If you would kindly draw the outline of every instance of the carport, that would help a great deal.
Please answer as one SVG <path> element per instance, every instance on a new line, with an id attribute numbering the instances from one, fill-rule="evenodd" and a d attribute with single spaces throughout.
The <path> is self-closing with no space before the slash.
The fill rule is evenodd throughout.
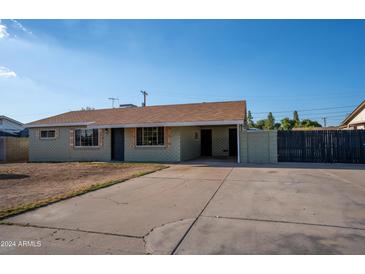
<path id="1" fill-rule="evenodd" d="M 242 130 L 242 124 L 233 125 L 216 125 L 210 126 L 204 125 L 200 126 L 198 132 L 195 133 L 199 135 L 198 137 L 199 146 L 196 146 L 192 149 L 197 150 L 193 153 L 198 156 L 197 158 L 208 160 L 212 160 L 216 159 L 222 161 L 233 161 L 240 163 L 240 136 L 239 131 Z M 187 149 L 184 145 L 181 149 Z"/>

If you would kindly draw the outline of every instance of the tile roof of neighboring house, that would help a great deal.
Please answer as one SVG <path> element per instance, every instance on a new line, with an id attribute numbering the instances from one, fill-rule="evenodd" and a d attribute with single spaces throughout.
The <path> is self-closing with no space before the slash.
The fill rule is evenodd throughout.
<path id="1" fill-rule="evenodd" d="M 365 110 L 365 99 L 354 111 L 347 116 L 341 124 L 341 127 L 346 127 L 352 119 L 356 117 L 356 115 L 358 115 L 364 108 Z"/>
<path id="2" fill-rule="evenodd" d="M 226 102 L 200 103 L 152 106 L 90 110 L 73 111 L 33 122 L 26 125 L 28 127 L 57 126 L 72 126 L 85 125 L 89 127 L 101 127 L 105 126 L 114 127 L 128 127 L 149 125 L 152 126 L 164 125 L 168 126 L 191 125 L 205 125 L 218 123 L 221 124 L 238 123 L 242 124 L 244 122 L 246 113 L 246 101 L 228 101 Z"/>

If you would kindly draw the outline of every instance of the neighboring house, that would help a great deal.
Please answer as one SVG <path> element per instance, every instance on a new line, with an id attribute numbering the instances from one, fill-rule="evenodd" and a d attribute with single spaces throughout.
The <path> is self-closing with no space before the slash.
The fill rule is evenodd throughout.
<path id="1" fill-rule="evenodd" d="M 341 124 L 340 127 L 342 129 L 365 129 L 365 100 L 350 114 L 349 114 Z"/>
<path id="2" fill-rule="evenodd" d="M 23 124 L 20 122 L 6 116 L 0 115 L 0 136 L 17 136 L 21 135 L 25 128 Z"/>
<path id="3" fill-rule="evenodd" d="M 28 129 L 25 129 L 23 124 L 11 118 L 4 116 L 0 115 L 0 162 L 7 161 L 5 162 L 20 161 L 26 161 L 28 158 L 28 138 L 19 138 L 28 136 Z"/>
<path id="4" fill-rule="evenodd" d="M 257 162 L 276 162 L 276 145 L 275 140 L 270 143 L 269 138 L 276 138 L 276 133 L 265 132 L 245 135 L 246 101 L 233 101 L 227 102 L 203 103 L 119 108 L 92 110 L 73 111 L 33 122 L 26 125 L 29 130 L 29 161 L 97 161 L 174 162 L 184 161 L 200 157 L 236 157 L 238 162 L 249 162 L 249 160 Z M 249 147 L 247 143 L 256 143 Z M 275 152 L 269 155 L 270 150 Z"/>

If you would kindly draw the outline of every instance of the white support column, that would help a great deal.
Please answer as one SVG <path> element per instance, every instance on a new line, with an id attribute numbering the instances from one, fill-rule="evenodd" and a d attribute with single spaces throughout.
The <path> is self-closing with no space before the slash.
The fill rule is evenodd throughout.
<path id="1" fill-rule="evenodd" d="M 237 124 L 237 163 L 240 163 L 241 162 L 240 151 L 240 126 L 241 125 Z"/>

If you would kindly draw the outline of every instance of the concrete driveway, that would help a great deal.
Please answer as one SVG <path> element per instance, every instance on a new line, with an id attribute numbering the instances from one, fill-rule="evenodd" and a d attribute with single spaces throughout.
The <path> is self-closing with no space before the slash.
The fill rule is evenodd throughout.
<path id="1" fill-rule="evenodd" d="M 174 165 L 167 169 L 32 211 L 4 220 L 7 224 L 0 225 L 0 240 L 13 242 L 15 246 L 0 247 L 0 254 L 365 254 L 365 167 L 352 165 L 282 164 L 270 166 L 238 166 L 232 163 L 209 162 L 192 162 L 188 164 Z"/>

